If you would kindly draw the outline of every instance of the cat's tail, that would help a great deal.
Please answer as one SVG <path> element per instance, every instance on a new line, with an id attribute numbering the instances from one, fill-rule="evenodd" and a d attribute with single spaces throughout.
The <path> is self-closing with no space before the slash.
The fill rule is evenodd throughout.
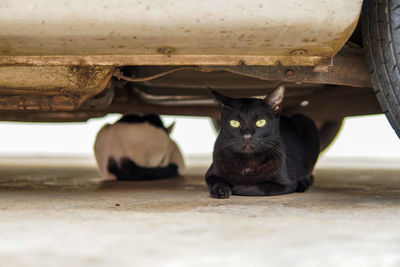
<path id="1" fill-rule="evenodd" d="M 137 181 L 154 180 L 175 177 L 179 175 L 177 165 L 173 164 L 163 167 L 143 167 L 139 166 L 130 159 L 128 158 L 120 158 L 120 165 L 112 156 L 109 159 L 107 168 L 109 172 L 117 177 L 117 180 L 126 181 Z"/>

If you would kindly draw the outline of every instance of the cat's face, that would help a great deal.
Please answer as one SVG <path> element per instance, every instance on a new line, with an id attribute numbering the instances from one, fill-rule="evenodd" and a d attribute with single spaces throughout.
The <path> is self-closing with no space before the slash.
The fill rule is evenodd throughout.
<path id="1" fill-rule="evenodd" d="M 213 92 L 221 107 L 221 120 L 220 143 L 214 148 L 217 150 L 225 150 L 236 153 L 262 153 L 266 150 L 274 150 L 275 140 L 279 139 L 279 118 L 277 114 L 279 110 L 281 101 L 282 101 L 284 92 L 284 87 L 282 84 L 264 99 L 256 99 L 246 98 L 236 99 L 227 97 L 215 92 Z"/>

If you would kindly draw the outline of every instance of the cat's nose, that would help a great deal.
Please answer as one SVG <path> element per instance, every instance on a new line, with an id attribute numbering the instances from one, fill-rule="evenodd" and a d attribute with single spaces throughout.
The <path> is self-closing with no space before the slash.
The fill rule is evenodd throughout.
<path id="1" fill-rule="evenodd" d="M 250 140 L 251 138 L 251 134 L 244 134 L 243 137 L 244 140 Z"/>

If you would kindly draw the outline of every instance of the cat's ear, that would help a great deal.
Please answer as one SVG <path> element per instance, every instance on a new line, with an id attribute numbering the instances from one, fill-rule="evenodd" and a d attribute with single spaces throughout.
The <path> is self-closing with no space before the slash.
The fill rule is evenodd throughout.
<path id="1" fill-rule="evenodd" d="M 167 131 L 168 135 L 170 135 L 175 125 L 175 122 L 174 122 L 169 126 L 167 127 Z"/>
<path id="2" fill-rule="evenodd" d="M 231 106 L 232 98 L 225 96 L 213 90 L 208 87 L 209 91 L 210 90 L 214 97 L 222 107 L 229 107 Z"/>
<path id="3" fill-rule="evenodd" d="M 285 85 L 283 84 L 281 84 L 270 94 L 264 99 L 267 104 L 272 107 L 273 110 L 276 114 L 281 108 L 281 104 L 284 96 L 285 90 Z"/>

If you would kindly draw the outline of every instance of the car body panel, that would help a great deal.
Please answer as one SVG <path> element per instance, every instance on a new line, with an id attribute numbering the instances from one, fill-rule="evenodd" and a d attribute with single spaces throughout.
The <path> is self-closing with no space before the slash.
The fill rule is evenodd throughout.
<path id="1" fill-rule="evenodd" d="M 330 1 L 308 0 L 238 0 L 234 1 L 222 0 L 116 0 L 112 1 L 94 0 L 83 1 L 73 0 L 1 0 L 0 5 L 0 120 L 23 121 L 81 121 L 111 113 L 125 113 L 129 112 L 209 116 L 217 119 L 219 112 L 206 87 L 224 91 L 229 95 L 246 96 L 265 95 L 278 84 L 284 82 L 287 88 L 284 108 L 288 113 L 303 112 L 322 122 L 328 120 L 341 121 L 343 116 L 373 113 L 378 110 L 359 42 L 353 42 L 363 0 L 342 0 Z"/>
<path id="2" fill-rule="evenodd" d="M 226 65 L 246 64 L 251 65 L 270 65 L 305 66 L 328 65 L 333 57 L 349 38 L 357 24 L 362 4 L 362 0 L 340 0 L 330 1 L 308 0 L 240 0 L 234 1 L 216 0 L 161 0 L 143 1 L 117 0 L 108 2 L 100 0 L 81 1 L 43 0 L 28 1 L 22 0 L 2 0 L 0 4 L 0 64 L 55 65 Z"/>
<path id="3" fill-rule="evenodd" d="M 78 108 L 89 99 L 104 91 L 112 76 L 112 67 L 106 66 L 0 66 L 0 110 L 7 111 L 33 111 L 37 110 L 44 111 L 61 110 L 70 111 Z"/>

